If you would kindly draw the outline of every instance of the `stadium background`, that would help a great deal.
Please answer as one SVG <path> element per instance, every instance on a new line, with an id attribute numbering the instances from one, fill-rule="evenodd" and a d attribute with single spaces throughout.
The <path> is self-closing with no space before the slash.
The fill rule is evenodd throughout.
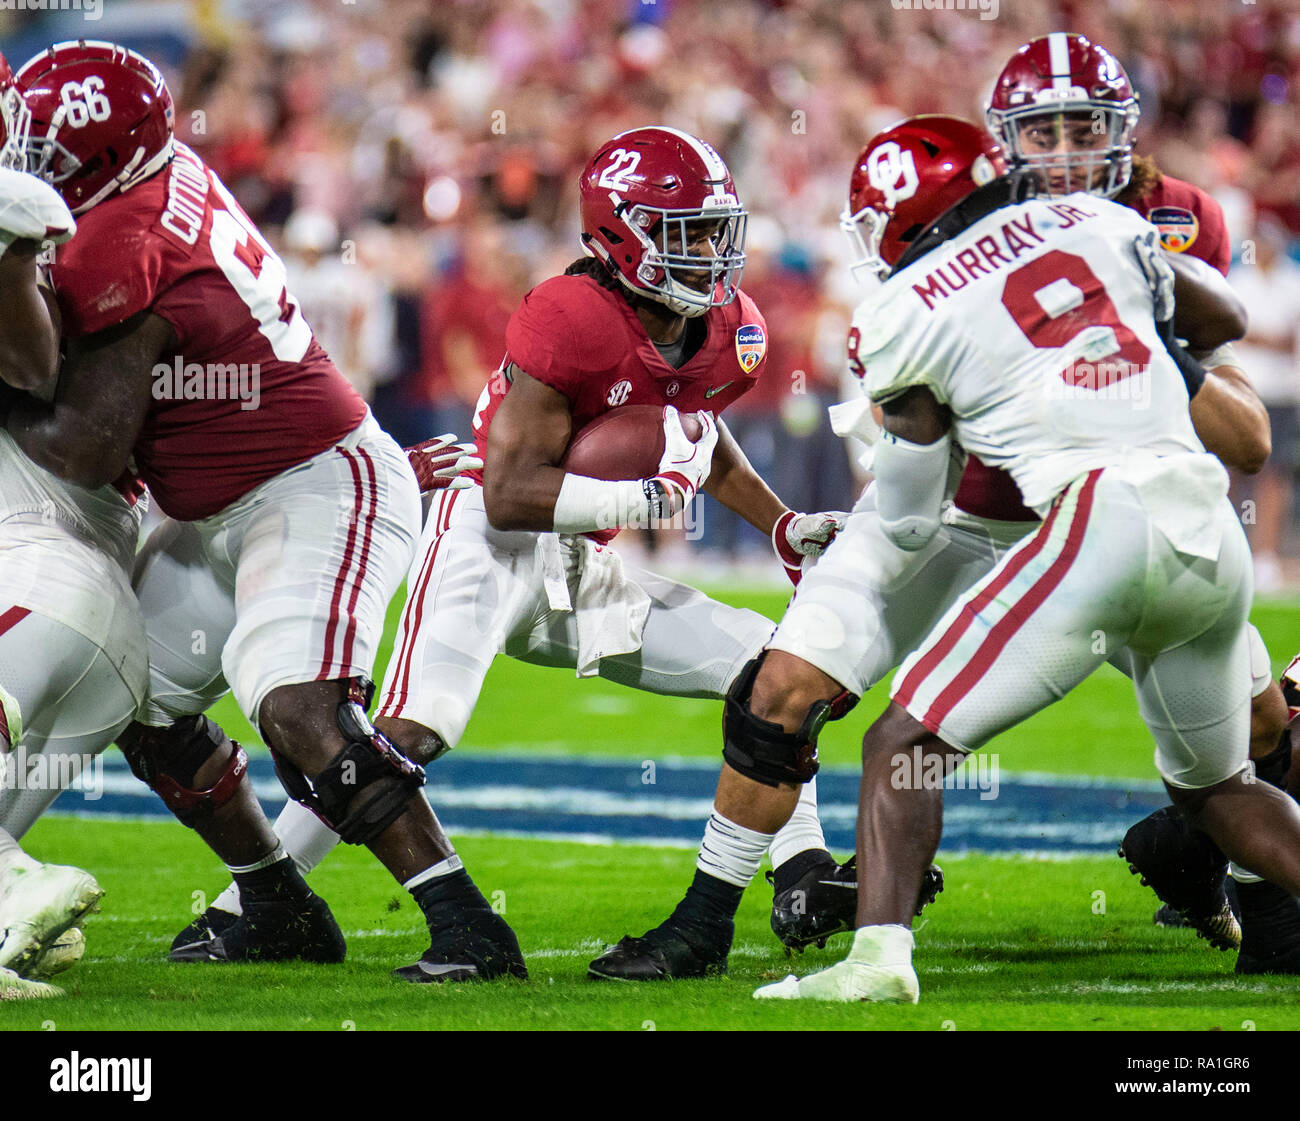
<path id="1" fill-rule="evenodd" d="M 769 377 L 727 417 L 752 460 L 796 508 L 845 507 L 854 494 L 849 457 L 825 428 L 824 407 L 844 393 L 843 333 L 857 296 L 837 226 L 851 161 L 870 134 L 908 112 L 949 112 L 979 118 L 994 76 L 1020 42 L 1055 29 L 1085 32 L 1117 53 L 1143 97 L 1137 148 L 1223 204 L 1240 270 L 1257 268 L 1256 242 L 1280 246 L 1284 263 L 1300 231 L 1300 3 L 1057 3 L 999 0 L 992 20 L 976 12 L 897 9 L 887 0 L 860 3 L 687 0 L 306 0 L 278 3 L 103 0 L 98 12 L 0 9 L 0 47 L 15 66 L 53 40 L 81 37 L 121 40 L 162 65 L 178 105 L 177 134 L 202 154 L 285 253 L 309 323 L 403 443 L 451 429 L 467 435 L 474 398 L 500 357 L 505 322 L 524 291 L 579 256 L 575 178 L 596 145 L 622 128 L 662 121 L 707 137 L 727 158 L 751 216 L 746 284 L 770 324 Z M 991 805 L 976 787 L 953 795 L 945 846 L 957 894 L 933 912 L 926 990 L 962 1027 L 1300 1025 L 1287 980 L 1230 984 L 1230 955 L 1181 956 L 1186 936 L 1150 926 L 1152 903 L 1109 853 L 1124 827 L 1161 799 L 1128 684 L 1107 669 L 1072 698 L 997 742 L 1002 789 Z M 463 749 L 441 763 L 432 789 L 486 891 L 500 884 L 523 919 L 524 951 L 559 982 L 569 1026 L 639 1026 L 640 1014 L 580 984 L 582 965 L 604 941 L 662 918 L 686 880 L 717 761 L 717 706 L 647 697 L 557 672 L 497 663 Z M 419 954 L 419 924 L 359 852 L 338 852 L 312 879 L 338 910 L 352 946 L 345 1005 L 307 985 L 308 972 L 257 966 L 239 981 L 176 975 L 158 960 L 192 900 L 220 889 L 212 858 L 178 824 L 161 822 L 144 833 L 102 815 L 162 810 L 111 753 L 94 803 L 69 793 L 55 813 L 92 812 L 95 822 L 54 815 L 30 834 L 37 855 L 91 867 L 110 890 L 85 963 L 67 977 L 82 1000 L 59 1005 L 60 1026 L 335 1026 L 340 1012 L 378 1026 L 461 1026 L 547 1026 L 547 1011 L 514 995 L 455 996 L 460 1010 L 432 1010 L 421 994 L 366 988 L 400 951 Z M 716 594 L 779 615 L 782 579 L 763 539 L 742 533 L 712 505 L 689 542 L 659 542 L 660 562 L 702 577 Z M 732 973 L 711 1007 L 659 1008 L 664 1025 L 822 1026 L 817 1014 L 753 1013 L 749 983 L 779 968 L 765 924 L 766 894 L 749 892 Z M 826 732 L 828 832 L 842 853 L 852 830 L 856 739 L 885 698 L 878 688 L 851 719 Z M 1293 327 L 1300 319 L 1300 266 L 1281 264 L 1264 297 L 1292 337 L 1268 342 L 1289 378 L 1275 406 L 1293 428 L 1300 387 Z M 1268 488 L 1280 518 L 1278 584 L 1300 573 L 1287 554 L 1294 448 L 1282 441 Z M 1300 637 L 1295 602 L 1267 599 L 1255 615 L 1280 669 Z M 604 849 L 553 840 L 612 838 L 633 817 L 631 836 L 685 847 Z M 584 911 L 608 913 L 595 923 L 554 901 L 571 887 L 554 869 L 578 868 Z M 1026 886 L 1002 852 L 1052 857 Z M 246 743 L 257 740 L 228 699 L 213 714 Z M 1239 502 L 1268 506 L 1259 481 L 1237 480 Z M 999 967 L 972 960 L 971 943 L 1003 951 Z M 878 1010 L 874 1026 L 921 1026 L 893 1010 Z M 262 758 L 254 764 L 269 802 L 277 791 Z M 987 1006 L 995 967 L 999 997 L 1024 1007 Z M 1096 981 L 1098 944 L 1108 979 Z M 836 945 L 803 963 L 831 961 Z M 295 1012 L 275 1002 L 288 989 Z"/>
<path id="2" fill-rule="evenodd" d="M 1019 43 L 1052 29 L 1086 33 L 1118 54 L 1142 97 L 1138 147 L 1167 171 L 1209 190 L 1224 207 L 1236 256 L 1265 217 L 1267 239 L 1288 248 L 1300 229 L 1300 5 L 1272 0 L 1247 3 L 1003 0 L 987 12 L 897 9 L 889 0 L 721 0 L 286 0 L 276 3 L 101 0 L 97 20 L 76 11 L 0 11 L 0 41 L 15 65 L 55 38 L 87 36 L 124 41 L 162 64 L 178 106 L 177 132 L 220 173 L 255 220 L 279 239 L 295 268 L 293 288 L 325 347 L 371 399 L 382 422 L 406 444 L 441 430 L 468 433 L 473 401 L 501 355 L 505 321 L 525 291 L 578 256 L 575 178 L 597 144 L 622 128 L 663 120 L 707 138 L 727 157 L 751 216 L 746 284 L 772 328 L 768 376 L 727 415 L 749 456 L 796 509 L 843 507 L 853 487 L 843 447 L 827 434 L 823 410 L 842 390 L 844 324 L 857 297 L 837 224 L 852 160 L 869 135 L 906 113 L 943 112 L 979 118 L 994 76 Z M 1267 387 L 1285 418 L 1258 520 L 1248 527 L 1261 552 L 1286 552 L 1290 478 L 1295 466 L 1300 374 L 1292 338 L 1280 384 Z M 692 539 L 694 557 L 771 576 L 761 538 L 707 501 Z M 1300 273 L 1289 269 L 1267 286 L 1292 321 L 1300 320 Z M 1269 590 L 1286 574 L 1284 564 L 1259 573 Z"/>

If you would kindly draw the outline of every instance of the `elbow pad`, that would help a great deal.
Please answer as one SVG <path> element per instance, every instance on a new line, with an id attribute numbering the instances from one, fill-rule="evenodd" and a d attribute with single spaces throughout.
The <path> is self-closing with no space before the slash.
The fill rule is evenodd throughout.
<path id="1" fill-rule="evenodd" d="M 1173 322 L 1171 318 L 1156 323 L 1157 330 L 1169 354 L 1177 366 L 1184 380 L 1190 401 L 1196 396 L 1203 384 L 1207 373 L 1206 368 L 1192 356 L 1188 350 L 1178 342 L 1173 331 Z"/>
<path id="2" fill-rule="evenodd" d="M 898 548 L 908 552 L 918 551 L 927 545 L 939 529 L 941 510 L 947 486 L 952 438 L 947 434 L 933 444 L 919 445 L 885 433 L 876 446 L 872 467 L 876 482 L 876 503 L 883 530 Z"/>

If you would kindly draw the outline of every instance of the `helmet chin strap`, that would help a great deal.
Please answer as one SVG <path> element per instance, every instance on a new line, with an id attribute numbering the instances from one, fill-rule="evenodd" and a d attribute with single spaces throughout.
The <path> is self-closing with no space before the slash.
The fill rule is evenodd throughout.
<path id="1" fill-rule="evenodd" d="M 174 154 L 174 137 L 148 162 L 142 164 L 145 148 L 141 145 L 136 151 L 121 173 L 114 177 L 96 194 L 72 210 L 73 215 L 77 216 L 84 213 L 115 192 L 124 191 L 153 175 L 170 161 Z"/>
<path id="2" fill-rule="evenodd" d="M 701 293 L 700 298 L 705 302 L 699 303 L 684 300 L 675 294 L 683 286 L 668 276 L 664 283 L 671 286 L 674 294 L 670 294 L 666 292 L 656 292 L 646 293 L 652 298 L 665 305 L 678 314 L 687 318 L 694 318 L 703 315 L 713 306 L 712 301 Z"/>
<path id="3" fill-rule="evenodd" d="M 704 314 L 714 305 L 711 296 L 693 289 L 674 278 L 672 269 L 660 261 L 658 248 L 646 238 L 647 249 L 638 273 L 652 273 L 656 270 L 663 272 L 663 279 L 658 286 L 651 286 L 649 276 L 640 276 L 647 286 L 641 287 L 633 284 L 620 273 L 619 277 L 630 290 L 667 307 L 676 314 L 689 318 L 697 317 Z M 684 299 L 680 294 L 684 287 L 699 299 Z"/>
<path id="4" fill-rule="evenodd" d="M 688 318 L 694 318 L 703 315 L 709 310 L 711 305 L 707 303 L 690 303 L 662 290 L 651 289 L 638 286 L 629 281 L 620 271 L 614 269 L 614 275 L 629 293 L 665 306 L 675 314 Z M 671 279 L 667 282 L 676 285 Z"/>

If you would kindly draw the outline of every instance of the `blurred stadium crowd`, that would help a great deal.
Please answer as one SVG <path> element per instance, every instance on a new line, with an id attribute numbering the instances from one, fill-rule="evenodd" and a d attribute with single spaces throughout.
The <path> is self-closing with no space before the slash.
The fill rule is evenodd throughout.
<path id="1" fill-rule="evenodd" d="M 339 365 L 371 399 L 381 421 L 404 443 L 447 429 L 468 435 L 474 400 L 502 354 L 505 322 L 524 292 L 580 255 L 575 178 L 597 144 L 627 126 L 666 122 L 709 139 L 728 160 L 751 216 L 745 285 L 767 315 L 770 339 L 769 378 L 727 415 L 746 452 L 786 500 L 799 509 L 845 508 L 853 496 L 849 461 L 841 442 L 828 438 L 823 408 L 842 394 L 844 331 L 856 294 L 837 227 L 852 159 L 871 134 L 906 113 L 945 112 L 980 118 L 995 75 L 1021 42 L 1056 29 L 1085 33 L 1118 54 L 1142 96 L 1137 148 L 1166 170 L 1210 190 L 1224 206 L 1254 326 L 1245 360 L 1274 416 L 1274 458 L 1267 472 L 1241 490 L 1257 507 L 1251 532 L 1264 586 L 1282 577 L 1300 441 L 1296 324 L 1300 322 L 1300 268 L 1289 257 L 1300 227 L 1300 2 L 1001 0 L 983 12 L 896 7 L 892 0 L 198 0 L 105 0 L 95 21 L 71 12 L 0 11 L 0 36 L 14 65 L 57 37 L 110 38 L 139 49 L 162 65 L 178 103 L 177 133 L 218 170 L 259 225 L 278 233 L 308 320 Z M 712 506 L 703 511 L 701 545 L 732 558 L 768 547 Z"/>

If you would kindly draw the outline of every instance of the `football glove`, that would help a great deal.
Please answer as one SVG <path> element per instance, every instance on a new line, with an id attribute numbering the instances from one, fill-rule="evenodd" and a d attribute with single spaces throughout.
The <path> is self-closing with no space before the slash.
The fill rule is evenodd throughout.
<path id="1" fill-rule="evenodd" d="M 802 564 L 806 558 L 817 557 L 826 549 L 846 523 L 849 516 L 847 512 L 833 511 L 808 514 L 787 510 L 777 519 L 772 531 L 771 538 L 774 549 L 792 583 L 797 586 L 802 576 Z"/>
<path id="2" fill-rule="evenodd" d="M 1172 268 L 1165 259 L 1154 231 L 1134 238 L 1133 243 L 1136 260 L 1151 291 L 1154 307 L 1154 318 L 1156 322 L 1172 319 L 1175 305 L 1174 289 L 1175 279 Z"/>
<path id="3" fill-rule="evenodd" d="M 448 433 L 404 449 L 417 480 L 422 494 L 445 489 L 463 489 L 473 485 L 473 481 L 465 476 L 468 471 L 483 468 L 483 460 L 474 454 L 475 445 L 467 443 L 458 443 L 455 435 Z"/>
<path id="4" fill-rule="evenodd" d="M 711 459 L 718 440 L 717 423 L 711 413 L 700 411 L 695 414 L 703 430 L 698 441 L 693 442 L 685 435 L 677 409 L 665 405 L 663 426 L 665 437 L 665 449 L 653 480 L 681 499 L 675 505 L 676 510 L 684 509 L 707 479 L 711 465 Z"/>

